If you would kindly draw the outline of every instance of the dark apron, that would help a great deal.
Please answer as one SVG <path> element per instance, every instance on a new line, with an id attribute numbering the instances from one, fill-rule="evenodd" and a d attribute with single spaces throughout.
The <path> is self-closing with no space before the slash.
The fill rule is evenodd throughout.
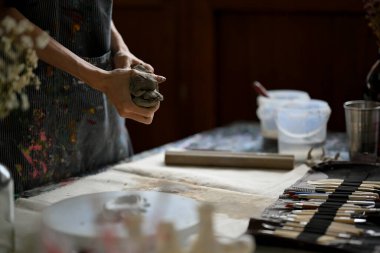
<path id="1" fill-rule="evenodd" d="M 123 118 L 119 117 L 115 108 L 109 102 L 104 94 L 94 89 L 70 75 L 40 61 L 36 73 L 41 81 L 40 91 L 31 86 L 27 88 L 31 108 L 25 112 L 15 111 L 4 120 L 0 122 L 0 163 L 4 164 L 11 169 L 14 178 L 16 193 L 51 182 L 56 182 L 68 177 L 81 175 L 104 167 L 126 158 L 131 155 L 132 151 L 128 135 Z M 13 0 L 8 3 L 14 6 L 30 20 L 44 30 L 48 31 L 51 36 L 66 47 L 87 61 L 103 69 L 111 69 L 110 36 L 110 28 L 112 12 L 112 0 Z"/>

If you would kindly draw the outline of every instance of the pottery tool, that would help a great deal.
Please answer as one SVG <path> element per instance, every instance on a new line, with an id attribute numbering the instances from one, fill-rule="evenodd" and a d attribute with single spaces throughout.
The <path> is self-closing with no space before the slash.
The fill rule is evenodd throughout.
<path id="1" fill-rule="evenodd" d="M 323 219 L 324 218 L 329 219 L 332 217 L 343 217 L 349 219 L 364 219 L 368 222 L 370 222 L 374 224 L 380 224 L 380 214 L 377 212 L 367 212 L 369 213 L 363 212 L 349 212 L 339 211 L 335 213 L 333 212 L 326 212 L 322 211 L 322 212 L 318 211 L 314 212 L 309 212 L 312 211 L 316 211 L 314 210 L 293 210 L 296 211 L 301 211 L 299 212 L 294 212 L 292 211 L 289 215 L 289 217 L 292 217 L 292 215 L 302 216 L 306 216 L 311 217 L 315 215 L 319 215 L 317 216 Z"/>
<path id="2" fill-rule="evenodd" d="M 269 94 L 267 90 L 260 82 L 256 81 L 255 80 L 252 84 L 252 86 L 256 93 L 260 95 L 265 97 L 269 97 Z"/>
<path id="3" fill-rule="evenodd" d="M 351 238 L 352 236 L 352 235 L 343 231 L 339 231 L 327 230 L 324 235 L 332 236 L 340 238 Z M 300 227 L 286 226 L 287 225 L 283 226 L 282 225 L 281 229 L 291 231 L 303 232 L 304 229 Z"/>
<path id="4" fill-rule="evenodd" d="M 271 224 L 263 223 L 262 226 L 267 229 L 274 230 L 281 229 L 290 231 L 303 232 L 304 230 L 304 226 L 299 226 L 289 223 L 291 224 L 286 224 L 286 223 L 282 225 L 280 224 L 277 226 Z M 361 234 L 359 233 L 354 233 L 356 234 L 346 232 L 341 230 L 339 231 L 332 229 L 328 229 L 325 233 L 326 235 L 338 237 L 343 238 L 349 238 L 355 235 L 357 236 Z"/>
<path id="5" fill-rule="evenodd" d="M 360 214 L 363 212 L 355 212 L 355 210 L 342 210 L 338 209 L 337 211 L 333 210 L 327 210 L 325 211 L 316 209 L 312 210 L 308 209 L 310 210 L 293 210 L 289 213 L 291 214 L 304 215 L 313 215 L 317 213 L 320 214 L 324 214 L 340 216 L 347 216 L 349 217 L 354 214 Z"/>
<path id="6" fill-rule="evenodd" d="M 348 193 L 352 192 L 352 187 L 339 186 L 323 185 L 319 185 L 315 187 L 315 192 L 330 192 L 328 193 L 337 192 L 343 192 Z M 356 188 L 355 192 L 371 192 L 379 194 L 380 192 L 380 190 L 376 188 L 367 187 L 363 187 L 361 186 L 357 188 Z"/>
<path id="7" fill-rule="evenodd" d="M 343 204 L 350 204 L 358 206 L 362 206 L 367 207 L 378 208 L 379 204 L 379 202 L 378 201 L 366 200 L 351 200 L 335 198 L 336 199 L 329 199 L 328 201 L 328 205 L 331 206 L 340 206 Z M 310 203 L 321 204 L 327 202 L 327 199 L 323 198 L 309 198 L 299 199 L 295 198 L 295 200 L 298 200 L 298 203 Z"/>
<path id="8" fill-rule="evenodd" d="M 347 180 L 336 178 L 325 178 L 323 179 L 313 180 L 309 180 L 308 182 L 309 184 L 316 183 L 324 182 L 333 183 L 341 183 L 345 181 L 350 182 L 354 182 L 354 180 Z M 371 184 L 376 184 L 380 186 L 380 181 L 370 180 L 363 180 L 362 183 Z"/>
<path id="9" fill-rule="evenodd" d="M 377 192 L 367 191 L 343 191 L 328 191 L 328 189 L 323 188 L 322 190 L 314 192 L 305 192 L 289 191 L 285 192 L 283 196 L 287 196 L 289 197 L 296 196 L 302 194 L 326 194 L 330 195 L 333 194 L 338 196 L 340 195 L 344 196 L 346 195 L 365 196 L 372 196 L 375 198 L 379 198 L 379 194 Z"/>
<path id="10" fill-rule="evenodd" d="M 332 221 L 327 228 L 327 231 L 340 232 L 345 231 L 343 232 L 358 236 L 363 234 L 365 232 L 364 229 L 358 228 L 355 226 L 351 224 L 343 223 Z M 283 224 L 283 225 L 295 227 L 299 227 L 303 229 L 308 223 L 308 221 L 285 221 Z"/>
<path id="11" fill-rule="evenodd" d="M 343 186 L 349 186 L 354 185 L 352 186 L 357 186 L 358 182 L 353 182 L 347 181 L 340 179 L 321 179 L 319 180 L 314 180 L 316 181 L 311 180 L 307 182 L 308 184 L 316 186 L 333 186 L 331 187 L 337 186 L 341 186 L 343 182 Z M 363 182 L 359 182 L 359 187 L 364 187 L 371 188 L 380 189 L 380 181 L 361 181 Z"/>
<path id="12" fill-rule="evenodd" d="M 292 209 L 318 209 L 321 205 L 321 204 L 325 202 L 304 201 L 306 202 L 290 202 L 285 204 L 285 208 Z M 347 203 L 347 202 L 343 204 L 338 202 L 339 203 L 329 203 L 329 207 L 330 206 L 334 208 L 339 208 L 343 210 L 356 210 L 364 208 L 372 209 L 374 208 L 374 204 L 373 202 L 367 203 L 366 201 L 366 205 L 361 205 L 361 206 L 353 204 L 354 203 Z"/>
<path id="13" fill-rule="evenodd" d="M 378 200 L 378 195 L 366 194 L 365 195 L 361 194 L 351 195 L 335 193 L 331 194 L 327 193 L 303 193 L 299 194 L 295 194 L 290 198 L 297 199 L 319 199 L 326 200 L 330 198 L 331 200 L 331 198 L 339 200 L 343 200 L 348 199 L 346 200 L 366 201 L 373 201 Z"/>
<path id="14" fill-rule="evenodd" d="M 294 155 L 286 155 L 271 153 L 238 152 L 222 151 L 198 150 L 167 150 L 165 153 L 165 161 L 166 165 L 202 166 L 231 167 L 255 169 L 269 169 L 290 170 L 294 168 Z"/>
<path id="15" fill-rule="evenodd" d="M 259 230 L 260 233 L 265 234 L 273 235 L 283 237 L 292 239 L 296 239 L 299 235 L 302 232 L 293 231 L 289 231 L 280 229 L 274 230 L 266 230 L 262 229 L 264 230 Z M 336 240 L 337 240 L 337 238 L 333 236 L 322 236 L 317 239 L 317 242 L 321 244 L 326 245 Z"/>
<path id="16" fill-rule="evenodd" d="M 319 214 L 318 219 L 323 220 L 334 220 L 332 221 L 349 224 L 365 223 L 366 221 L 366 219 L 361 218 L 341 217 L 332 217 L 329 215 L 324 216 Z M 310 221 L 311 219 L 316 217 L 313 215 L 291 215 L 291 214 L 283 217 L 283 220 L 286 221 L 294 221 L 298 222 L 303 221 Z"/>
<path id="17" fill-rule="evenodd" d="M 347 239 L 338 238 L 334 236 L 326 235 L 321 235 L 321 236 L 317 238 L 316 242 L 322 245 L 328 245 L 337 243 L 356 244 L 360 244 L 361 242 L 357 240 Z M 297 239 L 298 237 L 302 232 L 294 231 L 290 231 L 282 229 L 273 230 L 263 229 L 264 230 L 259 230 L 260 233 L 265 234 L 274 235 L 287 238 L 293 239 Z"/>
<path id="18" fill-rule="evenodd" d="M 380 214 L 380 209 L 378 208 L 360 208 L 362 207 L 351 209 L 353 208 L 348 208 L 342 207 L 338 209 L 337 209 L 336 213 L 339 214 L 372 214 L 376 213 Z M 313 214 L 317 212 L 324 212 L 328 213 L 329 211 L 325 211 L 320 210 L 316 209 L 299 209 L 295 210 L 292 210 L 291 213 L 304 213 Z M 334 211 L 330 211 L 331 212 L 336 212 Z"/>

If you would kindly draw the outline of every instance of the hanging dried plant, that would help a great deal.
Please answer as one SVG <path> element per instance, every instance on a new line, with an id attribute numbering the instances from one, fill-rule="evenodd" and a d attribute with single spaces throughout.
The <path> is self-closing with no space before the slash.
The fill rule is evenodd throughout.
<path id="1" fill-rule="evenodd" d="M 31 32 L 34 28 L 30 22 L 26 20 L 17 21 L 11 17 L 7 16 L 0 22 L 0 109 L 0 119 L 2 119 L 9 115 L 12 110 L 19 108 L 26 111 L 29 107 L 29 101 L 25 91 L 25 86 L 32 85 L 37 88 L 39 87 L 40 81 L 33 71 L 37 66 L 38 59 L 35 48 L 41 48 L 45 47 L 48 41 L 48 35 L 44 33 L 36 39 L 32 39 L 27 33 Z"/>

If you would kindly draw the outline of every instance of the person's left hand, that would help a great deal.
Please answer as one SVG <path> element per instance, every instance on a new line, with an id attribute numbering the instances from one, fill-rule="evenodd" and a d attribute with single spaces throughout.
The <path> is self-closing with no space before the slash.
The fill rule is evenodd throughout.
<path id="1" fill-rule="evenodd" d="M 115 69 L 122 68 L 130 69 L 137 65 L 143 65 L 143 66 L 148 73 L 153 73 L 154 69 L 150 64 L 146 63 L 135 56 L 130 52 L 128 51 L 119 51 L 115 53 L 114 54 L 113 59 L 114 67 Z"/>

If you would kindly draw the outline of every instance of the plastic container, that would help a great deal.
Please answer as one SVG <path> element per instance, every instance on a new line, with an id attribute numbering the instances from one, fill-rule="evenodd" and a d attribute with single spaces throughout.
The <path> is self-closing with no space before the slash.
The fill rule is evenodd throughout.
<path id="1" fill-rule="evenodd" d="M 259 96 L 257 98 L 257 102 L 258 108 L 256 113 L 259 119 L 260 119 L 261 133 L 263 137 L 271 139 L 277 139 L 278 133 L 276 123 L 275 121 L 276 117 L 277 109 L 281 107 L 285 104 L 290 102 L 299 101 L 306 101 L 310 100 L 309 94 L 306 92 L 298 90 L 269 90 L 268 93 L 269 97 Z"/>
<path id="2" fill-rule="evenodd" d="M 10 253 L 14 252 L 14 199 L 13 192 L 14 194 L 13 185 L 13 181 L 9 172 L 4 166 L 0 164 L 0 253 Z"/>
<path id="3" fill-rule="evenodd" d="M 313 99 L 308 101 L 298 101 L 285 104 L 280 108 L 278 110 L 276 120 L 278 131 L 278 147 L 279 153 L 286 154 L 293 154 L 296 160 L 300 161 L 305 160 L 310 149 L 322 146 L 326 138 L 327 125 L 331 112 L 331 110 L 327 102 L 320 100 Z"/>

